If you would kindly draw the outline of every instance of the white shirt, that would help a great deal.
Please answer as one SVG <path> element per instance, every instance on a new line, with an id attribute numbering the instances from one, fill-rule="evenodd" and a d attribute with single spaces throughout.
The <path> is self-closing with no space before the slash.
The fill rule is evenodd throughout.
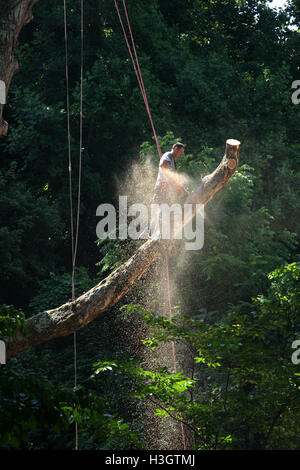
<path id="1" fill-rule="evenodd" d="M 172 152 L 167 152 L 162 155 L 162 156 L 160 160 L 158 172 L 158 174 L 155 187 L 157 187 L 160 183 L 164 182 L 168 182 L 164 174 L 164 170 L 162 166 L 164 162 L 167 162 L 167 167 L 171 170 L 175 171 L 176 167 L 175 166 L 175 162 L 173 157 Z"/>

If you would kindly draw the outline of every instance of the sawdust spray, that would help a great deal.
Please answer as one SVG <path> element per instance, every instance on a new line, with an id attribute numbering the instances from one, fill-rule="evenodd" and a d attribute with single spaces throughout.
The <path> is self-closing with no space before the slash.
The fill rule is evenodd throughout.
<path id="1" fill-rule="evenodd" d="M 167 245 L 162 242 L 162 255 L 149 269 L 122 303 L 138 303 L 142 308 L 155 314 L 170 317 L 168 294 L 170 295 L 172 310 L 172 315 L 176 314 L 180 315 L 180 311 L 182 299 L 178 282 L 181 270 L 186 268 L 188 254 L 184 247 L 184 240 L 176 240 L 176 246 L 175 255 L 170 258 Z M 127 318 L 123 324 L 123 331 L 124 339 L 130 354 L 139 354 L 142 366 L 154 371 L 161 367 L 167 367 L 172 372 L 183 370 L 188 374 L 187 366 L 190 362 L 187 358 L 187 351 L 180 345 L 175 345 L 175 356 L 170 343 L 160 343 L 154 351 L 143 345 L 142 341 L 148 338 L 151 332 L 140 318 Z M 131 165 L 121 178 L 115 180 L 119 196 L 127 196 L 128 205 L 139 203 L 146 205 L 150 213 L 150 206 L 153 201 L 154 189 L 158 168 L 158 159 L 148 156 Z M 148 423 L 146 440 L 148 449 L 154 448 L 167 449 L 178 449 L 183 448 L 182 432 L 180 430 L 180 423 L 173 419 L 165 419 L 154 416 L 155 409 L 159 407 L 159 403 L 147 401 L 139 404 L 139 417 Z M 189 188 L 196 185 L 188 175 L 180 174 L 180 182 Z M 132 247 L 132 254 L 145 241 L 141 240 L 129 240 Z"/>

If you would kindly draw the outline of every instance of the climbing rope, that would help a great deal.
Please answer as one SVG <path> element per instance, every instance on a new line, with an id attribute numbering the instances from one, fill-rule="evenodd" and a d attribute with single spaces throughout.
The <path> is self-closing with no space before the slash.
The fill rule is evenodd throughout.
<path id="1" fill-rule="evenodd" d="M 162 154 L 153 122 L 145 88 L 137 54 L 134 40 L 131 26 L 128 14 L 125 0 L 122 0 L 124 10 L 132 46 L 131 47 L 128 38 L 121 15 L 118 7 L 117 0 L 114 0 L 115 7 L 117 12 L 127 47 L 130 55 L 134 70 L 136 74 L 138 82 L 141 92 L 146 108 L 152 128 L 154 137 L 156 144 L 159 156 L 160 158 Z M 169 314 L 170 320 L 173 315 L 172 311 L 171 296 L 170 282 L 169 269 L 168 256 L 166 253 L 166 268 L 167 286 L 168 296 Z M 172 340 L 172 351 L 174 370 L 175 374 L 177 371 L 175 345 Z M 183 424 L 181 421 L 181 429 L 183 445 L 184 450 L 186 450 L 186 444 Z"/>
<path id="2" fill-rule="evenodd" d="M 123 33 L 129 52 L 132 61 L 133 67 L 137 77 L 138 82 L 141 92 L 146 108 L 149 118 L 151 125 L 157 148 L 159 156 L 161 158 L 162 154 L 153 122 L 146 92 L 139 63 L 132 31 L 131 25 L 127 11 L 125 0 L 122 0 L 124 10 L 127 22 L 127 26 L 128 28 L 132 46 L 130 46 L 128 38 L 121 15 L 118 7 L 117 0 L 114 0 L 115 7 L 117 12 Z"/>
<path id="3" fill-rule="evenodd" d="M 79 141 L 79 159 L 78 182 L 77 204 L 76 227 L 76 233 L 74 238 L 73 204 L 72 179 L 71 137 L 70 126 L 70 109 L 69 86 L 68 46 L 67 19 L 67 15 L 66 0 L 64 0 L 64 29 L 65 51 L 65 66 L 66 88 L 67 125 L 68 157 L 69 185 L 70 222 L 71 236 L 72 266 L 72 301 L 75 301 L 75 275 L 76 259 L 78 247 L 80 210 L 81 188 L 82 158 L 82 144 L 83 110 L 83 35 L 84 17 L 83 0 L 81 0 L 81 15 L 80 36 L 81 46 L 80 85 L 80 119 L 79 126 L 80 130 Z M 74 361 L 74 388 L 77 388 L 77 343 L 76 332 L 73 332 L 73 339 Z M 78 425 L 75 420 L 75 450 L 78 450 Z"/>

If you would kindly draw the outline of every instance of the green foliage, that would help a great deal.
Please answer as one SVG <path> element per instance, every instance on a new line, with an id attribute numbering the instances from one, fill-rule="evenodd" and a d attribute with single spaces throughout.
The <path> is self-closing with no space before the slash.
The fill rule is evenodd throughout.
<path id="1" fill-rule="evenodd" d="M 72 396 L 71 391 L 59 389 L 59 390 L 48 381 L 34 374 L 29 374 L 20 367 L 16 361 L 11 360 L 9 366 L 5 366 L 1 371 L 0 378 L 0 404 L 1 420 L 0 445 L 5 448 L 18 447 L 25 441 L 30 440 L 30 433 L 35 430 L 39 426 L 46 426 L 58 432 L 66 428 L 68 423 L 67 419 L 68 415 L 65 411 L 64 405 Z"/>
<path id="2" fill-rule="evenodd" d="M 300 265 L 294 263 L 270 273 L 269 278 L 273 280 L 267 296 L 262 295 L 255 298 L 251 304 L 238 306 L 221 322 L 208 328 L 203 328 L 197 340 L 199 347 L 197 359 L 207 367 L 214 363 L 220 364 L 217 380 L 218 386 L 211 386 L 211 397 L 217 397 L 216 403 L 211 406 L 211 425 L 218 416 L 218 428 L 225 434 L 231 434 L 233 448 L 294 449 L 299 407 L 299 398 L 298 394 L 299 382 L 294 365 L 291 360 L 291 345 L 293 340 L 299 336 L 299 290 L 298 281 Z M 282 292 L 278 291 L 278 282 L 281 286 Z M 285 299 L 282 303 L 282 294 Z M 292 299 L 297 299 L 296 304 Z"/>
<path id="3" fill-rule="evenodd" d="M 57 246 L 57 236 L 60 230 L 61 224 L 57 208 L 47 200 L 47 196 L 44 190 L 38 195 L 33 188 L 29 190 L 25 182 L 20 180 L 20 172 L 16 161 L 11 161 L 8 169 L 0 169 L 0 208 L 2 216 L 0 235 L 0 253 L 1 265 L 0 272 L 2 281 L 1 286 L 1 296 L 4 301 L 13 299 L 15 305 L 25 304 L 28 299 L 28 291 L 33 293 L 37 277 L 46 277 L 51 269 L 57 257 L 55 250 Z M 40 252 L 36 252 L 36 246 L 40 248 Z M 14 297 L 17 290 L 18 296 Z"/>
<path id="4" fill-rule="evenodd" d="M 243 164 L 238 169 L 227 185 L 226 189 L 205 207 L 204 238 L 204 246 L 201 251 L 192 253 L 186 256 L 184 267 L 178 278 L 187 303 L 193 311 L 199 310 L 199 300 L 194 305 L 192 291 L 200 288 L 201 294 L 201 307 L 210 310 L 226 308 L 229 303 L 234 303 L 240 300 L 246 300 L 267 288 L 266 274 L 277 267 L 291 260 L 297 251 L 299 228 L 294 225 L 278 224 L 278 217 L 286 217 L 281 211 L 283 208 L 277 206 L 276 216 L 274 212 L 274 199 L 270 203 L 257 198 L 257 194 L 260 190 L 260 184 L 259 177 L 254 174 L 254 169 L 247 164 Z M 297 192 L 296 188 L 292 190 L 293 196 Z M 267 205 L 260 205 L 264 201 Z"/>
<path id="5" fill-rule="evenodd" d="M 125 357 L 122 362 L 114 361 L 99 361 L 94 364 L 96 368 L 92 376 L 94 379 L 98 374 L 111 373 L 118 375 L 127 376 L 134 385 L 130 387 L 132 389 L 128 392 L 127 386 L 127 397 L 136 402 L 137 406 L 140 401 L 145 399 L 152 401 L 157 407 L 154 414 L 166 417 L 170 414 L 180 419 L 180 414 L 188 404 L 188 400 L 185 394 L 194 384 L 193 380 L 185 376 L 182 372 L 172 373 L 166 368 L 160 368 L 154 371 L 146 370 L 139 366 L 139 361 L 131 357 Z M 161 408 L 162 402 L 164 406 Z"/>
<path id="6" fill-rule="evenodd" d="M 101 396 L 98 392 L 88 387 L 78 387 L 76 390 L 76 400 L 75 405 L 64 406 L 64 413 L 68 413 L 69 419 L 69 424 L 77 422 L 80 429 L 80 444 L 82 444 L 87 448 L 102 450 L 112 448 L 116 445 L 121 449 L 125 449 L 129 447 L 133 448 L 138 445 L 139 441 L 138 435 L 130 429 L 129 425 L 121 418 L 115 414 L 111 414 L 109 410 L 109 405 L 107 397 Z"/>
<path id="7" fill-rule="evenodd" d="M 37 313 L 41 311 L 56 307 L 72 299 L 72 276 L 70 273 L 66 273 L 59 275 L 51 272 L 49 278 L 38 282 L 38 287 L 37 292 L 30 302 L 28 308 L 31 313 Z M 82 267 L 75 268 L 74 279 L 75 294 L 78 296 L 87 291 L 94 286 L 94 280 L 92 280 L 86 268 L 82 266 Z"/>
<path id="8" fill-rule="evenodd" d="M 164 136 L 157 136 L 158 140 L 162 153 L 169 151 L 173 144 L 181 140 L 180 136 L 177 139 L 172 131 L 168 131 Z M 156 161 L 157 157 L 157 151 L 156 144 L 150 144 L 148 141 L 144 142 L 140 145 L 140 158 L 144 158 L 149 155 L 151 156 L 155 156 L 155 160 L 153 161 Z M 155 140 L 154 138 L 153 136 L 153 140 Z"/>
<path id="9" fill-rule="evenodd" d="M 56 441 L 59 433 L 69 435 L 71 430 L 74 434 L 74 425 L 76 421 L 80 429 L 80 444 L 84 444 L 86 448 L 99 448 L 107 446 L 109 442 L 120 442 L 124 447 L 131 446 L 138 442 L 138 437 L 120 417 L 111 415 L 108 411 L 107 399 L 88 387 L 79 387 L 75 389 L 54 385 L 44 377 L 25 369 L 15 360 L 11 360 L 9 366 L 4 368 L 0 375 L 0 411 L 2 417 L 0 427 L 0 445 L 2 449 L 23 448 L 33 450 L 40 448 L 47 449 L 50 441 L 54 447 L 60 448 Z M 42 436 L 47 429 L 48 440 L 42 446 L 36 439 Z M 73 442 L 66 441 L 65 448 L 73 448 Z"/>
<path id="10" fill-rule="evenodd" d="M 15 306 L 9 305 L 4 304 L 0 306 L 0 337 L 4 337 L 11 336 L 18 329 L 25 337 L 26 333 L 25 320 L 25 315 L 23 311 L 14 307 Z"/>
<path id="11" fill-rule="evenodd" d="M 124 241 L 117 238 L 113 239 L 107 238 L 108 239 L 98 240 L 97 244 L 100 248 L 101 260 L 95 265 L 100 267 L 100 271 L 98 273 L 99 276 L 103 275 L 108 274 L 112 271 L 118 267 L 127 260 L 128 256 L 128 249 L 126 249 L 128 244 L 127 240 Z"/>
<path id="12" fill-rule="evenodd" d="M 194 380 L 174 374 L 173 380 L 178 381 L 173 389 L 169 383 L 169 376 L 157 377 L 156 373 L 141 370 L 130 365 L 129 370 L 134 369 L 135 378 L 149 379 L 145 386 L 145 398 L 148 389 L 156 397 L 162 398 L 167 405 L 160 415 L 165 415 L 182 413 L 182 418 L 194 423 L 194 431 L 198 449 L 296 449 L 297 423 L 299 419 L 299 374 L 291 360 L 292 350 L 292 342 L 300 336 L 299 309 L 300 304 L 299 289 L 300 263 L 293 263 L 269 273 L 271 284 L 267 295 L 260 295 L 252 299 L 252 303 L 242 303 L 233 308 L 219 321 L 206 323 L 203 319 L 185 318 L 186 326 L 180 325 L 177 320 L 163 319 L 132 305 L 125 307 L 128 313 L 142 315 L 154 331 L 147 342 L 153 347 L 161 341 L 187 341 L 198 350 L 194 360 L 197 365 Z M 189 401 L 182 393 L 193 385 L 193 401 Z M 113 363 L 104 363 L 99 370 L 110 370 L 119 366 Z M 165 387 L 175 396 L 171 399 Z M 128 364 L 122 371 L 128 373 Z"/>

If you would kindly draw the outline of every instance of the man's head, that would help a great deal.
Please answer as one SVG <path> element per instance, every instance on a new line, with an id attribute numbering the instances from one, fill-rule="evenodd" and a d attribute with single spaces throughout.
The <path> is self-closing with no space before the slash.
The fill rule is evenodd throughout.
<path id="1" fill-rule="evenodd" d="M 184 152 L 184 145 L 182 143 L 178 142 L 174 144 L 172 148 L 172 151 L 174 158 L 177 158 L 181 156 Z"/>

